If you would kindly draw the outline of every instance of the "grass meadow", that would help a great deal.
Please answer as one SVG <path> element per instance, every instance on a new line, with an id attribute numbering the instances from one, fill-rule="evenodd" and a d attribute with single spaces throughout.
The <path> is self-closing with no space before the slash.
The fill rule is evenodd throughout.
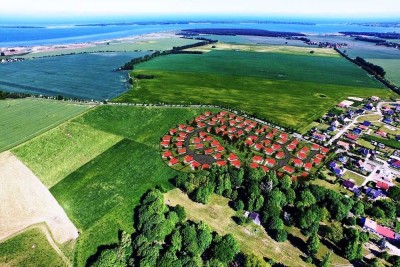
<path id="1" fill-rule="evenodd" d="M 69 174 L 84 164 L 88 162 L 121 140 L 122 137 L 106 132 L 98 130 L 86 125 L 72 122 L 67 122 L 29 141 L 26 145 L 14 148 L 12 151 L 16 156 L 26 162 L 28 167 L 38 176 L 46 187 L 50 188 L 56 184 Z M 57 140 L 55 143 L 53 140 Z"/>
<path id="2" fill-rule="evenodd" d="M 201 55 L 192 55 L 184 54 L 159 57 L 137 66 L 134 74 L 155 74 L 155 79 L 140 80 L 130 91 L 115 99 L 116 102 L 129 102 L 197 104 L 214 104 L 226 106 L 252 114 L 267 118 L 279 124 L 292 127 L 300 131 L 344 99 L 350 96 L 366 97 L 376 95 L 387 98 L 395 95 L 385 88 L 361 69 L 342 58 L 335 56 L 296 55 L 284 53 L 269 53 L 226 51 L 214 51 Z"/>
<path id="3" fill-rule="evenodd" d="M 30 139 L 58 125 L 67 120 L 72 118 L 89 109 L 91 107 L 87 105 L 79 105 L 66 102 L 42 100 L 38 99 L 18 99 L 14 100 L 0 100 L 0 152 L 9 149 Z"/>
<path id="4" fill-rule="evenodd" d="M 159 150 L 159 140 L 169 129 L 194 117 L 204 111 L 200 109 L 115 106 L 101 106 L 29 142 L 18 148 L 18 155 L 25 154 L 23 161 L 29 166 L 55 166 L 51 173 L 56 177 L 61 177 L 67 173 L 68 175 L 49 189 L 64 209 L 69 217 L 81 232 L 75 248 L 74 260 L 77 266 L 85 266 L 86 260 L 89 256 L 95 253 L 98 246 L 110 244 L 117 242 L 119 229 L 132 233 L 132 212 L 142 194 L 147 190 L 157 185 L 162 185 L 168 188 L 172 187 L 167 180 L 175 175 L 175 171 L 164 164 L 161 158 Z M 71 161 L 75 170 L 67 169 L 63 165 L 62 160 L 67 162 Z M 91 152 L 99 154 L 86 162 L 87 156 Z M 47 179 L 47 175 L 41 172 L 40 179 Z M 71 143 L 76 142 L 76 148 L 70 148 Z M 34 157 L 33 151 L 39 155 L 43 157 Z M 72 140 L 68 140 L 68 134 L 73 136 Z M 61 144 L 59 150 L 52 150 Z M 50 148 L 42 147 L 43 142 Z"/>
<path id="5" fill-rule="evenodd" d="M 66 265 L 62 259 L 50 245 L 44 233 L 38 228 L 32 228 L 22 233 L 15 236 L 0 244 L 0 266 L 22 266 L 27 267 L 48 266 L 61 267 Z"/>

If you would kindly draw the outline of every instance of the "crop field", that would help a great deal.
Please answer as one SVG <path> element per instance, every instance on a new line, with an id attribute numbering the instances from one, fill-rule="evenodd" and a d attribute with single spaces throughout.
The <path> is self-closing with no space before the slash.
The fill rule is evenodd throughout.
<path id="1" fill-rule="evenodd" d="M 0 100 L 0 152 L 24 142 L 39 134 L 44 132 L 81 113 L 89 109 L 90 105 L 80 105 L 66 102 L 42 100 L 38 99 L 19 99 L 15 100 Z"/>
<path id="2" fill-rule="evenodd" d="M 95 129 L 89 126 L 77 123 L 68 122 L 45 133 L 30 141 L 26 145 L 15 148 L 11 151 L 19 158 L 28 163 L 28 167 L 38 176 L 40 177 L 42 182 L 46 187 L 50 188 L 76 169 L 88 162 L 121 140 L 122 137 Z M 49 142 L 49 140 L 57 140 L 57 142 Z"/>
<path id="3" fill-rule="evenodd" d="M 0 65 L 0 88 L 6 91 L 39 94 L 54 96 L 60 95 L 68 97 L 91 100 L 92 99 L 99 100 L 110 99 L 119 95 L 125 92 L 129 89 L 127 81 L 128 76 L 126 71 L 116 71 L 117 68 L 133 58 L 144 56 L 150 52 L 134 52 L 120 53 L 117 52 L 113 53 L 106 53 L 84 54 L 44 58 Z"/>
<path id="4" fill-rule="evenodd" d="M 159 57 L 136 66 L 135 74 L 150 74 L 155 75 L 154 79 L 139 80 L 130 91 L 115 99 L 116 102 L 130 102 L 196 104 L 214 104 L 226 106 L 252 114 L 269 119 L 281 125 L 301 129 L 322 115 L 348 96 L 366 97 L 376 95 L 386 98 L 395 95 L 369 76 L 362 70 L 344 59 L 336 56 L 295 55 L 291 54 L 226 51 L 213 51 L 202 55 L 172 55 Z"/>
<path id="5" fill-rule="evenodd" d="M 79 151 L 79 149 L 64 149 L 68 144 L 62 145 L 60 150 L 51 152 L 53 157 L 49 156 L 52 147 L 64 142 L 65 138 L 64 129 L 76 128 L 79 134 L 85 135 L 87 131 L 94 131 L 101 134 L 92 144 L 85 141 L 77 146 L 97 146 L 97 140 L 106 137 L 117 137 L 123 139 L 80 167 L 73 159 L 76 169 L 49 189 L 80 231 L 80 236 L 77 241 L 75 258 L 77 266 L 84 266 L 87 258 L 96 252 L 97 246 L 109 244 L 117 241 L 118 230 L 132 231 L 132 210 L 138 202 L 140 196 L 147 190 L 157 185 L 162 185 L 169 188 L 168 179 L 173 177 L 176 172 L 164 164 L 159 153 L 159 140 L 171 127 L 179 122 L 191 119 L 204 111 L 200 109 L 135 107 L 121 106 L 101 106 L 68 123 L 63 125 L 41 138 L 37 138 L 21 146 L 20 150 L 29 152 L 35 150 L 46 155 L 42 158 L 28 157 L 24 160 L 28 166 L 34 165 L 38 166 L 45 161 L 49 161 L 49 165 L 58 163 L 60 159 L 64 159 L 76 157 L 81 158 L 90 150 Z M 66 172 L 63 168 L 55 168 L 53 175 L 60 177 Z M 39 145 L 45 140 L 50 147 L 48 151 Z"/>
<path id="6" fill-rule="evenodd" d="M 74 53 L 92 53 L 104 51 L 111 52 L 132 52 L 141 51 L 160 50 L 160 51 L 172 49 L 175 46 L 181 46 L 190 44 L 198 42 L 198 40 L 185 39 L 176 37 L 171 38 L 166 38 L 146 40 L 134 42 L 127 41 L 123 42 L 112 42 L 108 44 L 99 44 L 88 47 L 73 49 L 65 49 L 53 51 L 40 52 L 30 53 L 21 57 L 28 59 L 43 57 L 57 56 Z"/>
<path id="7" fill-rule="evenodd" d="M 24 266 L 28 267 L 45 266 L 67 266 L 63 260 L 51 246 L 48 241 L 44 233 L 38 228 L 32 228 L 0 244 L 0 266 Z"/>

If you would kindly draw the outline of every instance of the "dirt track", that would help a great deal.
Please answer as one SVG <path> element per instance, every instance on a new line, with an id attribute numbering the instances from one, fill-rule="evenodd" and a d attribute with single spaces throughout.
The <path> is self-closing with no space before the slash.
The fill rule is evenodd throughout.
<path id="1" fill-rule="evenodd" d="M 34 224 L 45 222 L 48 226 L 55 241 L 61 244 L 78 237 L 78 230 L 69 219 L 62 208 L 48 190 L 32 172 L 18 159 L 11 152 L 5 152 L 0 154 L 0 242 L 10 236 Z"/>

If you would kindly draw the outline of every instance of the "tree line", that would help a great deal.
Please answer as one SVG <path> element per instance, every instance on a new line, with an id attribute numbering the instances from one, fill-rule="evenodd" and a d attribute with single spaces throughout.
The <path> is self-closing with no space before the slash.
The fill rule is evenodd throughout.
<path id="1" fill-rule="evenodd" d="M 149 55 L 146 55 L 142 57 L 136 58 L 133 59 L 126 63 L 122 66 L 117 69 L 118 70 L 130 70 L 130 71 L 134 69 L 134 66 L 140 63 L 146 62 L 156 57 L 164 55 L 175 54 L 202 54 L 202 52 L 200 51 L 183 51 L 183 50 L 192 48 L 206 45 L 219 42 L 217 41 L 219 40 L 213 40 L 205 38 L 194 38 L 201 41 L 193 44 L 192 44 L 181 46 L 174 47 L 170 50 L 166 50 L 161 52 L 157 51 Z"/>

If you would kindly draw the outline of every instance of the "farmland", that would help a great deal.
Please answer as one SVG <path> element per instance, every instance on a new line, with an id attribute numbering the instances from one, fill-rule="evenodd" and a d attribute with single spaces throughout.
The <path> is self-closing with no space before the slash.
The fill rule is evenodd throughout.
<path id="1" fill-rule="evenodd" d="M 0 266 L 24 266 L 28 267 L 41 266 L 66 266 L 63 260 L 51 246 L 48 242 L 44 233 L 38 227 L 34 227 L 25 231 L 22 233 L 0 244 Z"/>
<path id="2" fill-rule="evenodd" d="M 155 75 L 154 79 L 139 80 L 130 91 L 114 100 L 118 102 L 173 103 L 186 104 L 197 103 L 223 105 L 252 114 L 267 118 L 281 125 L 301 129 L 322 115 L 344 98 L 351 96 L 367 97 L 373 95 L 384 97 L 391 97 L 393 93 L 385 89 L 376 81 L 371 78 L 362 70 L 334 54 L 330 55 L 319 56 L 306 53 L 300 55 L 296 47 L 296 54 L 271 52 L 262 53 L 258 52 L 213 51 L 200 55 L 172 55 L 159 57 L 136 66 L 134 74 L 148 74 Z"/>
<path id="3" fill-rule="evenodd" d="M 28 163 L 28 167 L 38 176 L 40 177 L 43 184 L 49 188 L 56 184 L 69 174 L 84 164 L 88 162 L 103 152 L 122 139 L 122 137 L 98 130 L 85 125 L 71 122 L 67 122 L 54 129 L 47 132 L 33 140 L 29 141 L 27 145 L 13 149 L 13 153 L 23 160 Z M 49 142 L 49 140 L 59 140 L 56 142 Z"/>
<path id="4" fill-rule="evenodd" d="M 87 258 L 96 252 L 98 246 L 112 243 L 117 241 L 119 230 L 131 231 L 132 219 L 132 210 L 138 202 L 140 196 L 148 189 L 158 185 L 163 185 L 169 189 L 168 179 L 176 172 L 164 165 L 159 153 L 159 138 L 169 130 L 171 126 L 183 120 L 191 119 L 203 111 L 199 109 L 173 108 L 118 107 L 101 106 L 46 134 L 41 138 L 36 138 L 17 149 L 18 153 L 28 155 L 23 160 L 28 166 L 38 166 L 48 160 L 48 166 L 69 158 L 84 158 L 91 150 L 80 151 L 78 147 L 89 146 L 97 146 L 102 138 L 110 138 L 102 148 L 93 152 L 101 153 L 88 162 L 72 160 L 75 171 L 67 170 L 71 173 L 49 189 L 62 206 L 70 218 L 80 231 L 80 236 L 77 242 L 75 259 L 78 266 L 84 266 Z M 64 144 L 68 131 L 73 136 L 84 136 L 82 143 L 77 144 L 77 149 L 68 149 L 68 142 Z M 66 173 L 65 168 L 61 167 L 54 170 L 53 175 L 60 177 Z M 92 144 L 88 141 L 92 136 L 90 130 L 99 135 Z M 44 157 L 31 157 L 33 151 L 44 154 Z M 41 146 L 45 139 L 49 150 Z M 61 143 L 61 150 L 51 150 Z M 39 179 L 47 179 L 45 174 L 41 173 L 44 178 L 39 175 Z M 99 150 L 105 150 L 102 154 Z"/>
<path id="5" fill-rule="evenodd" d="M 0 101 L 0 151 L 6 150 L 48 130 L 77 115 L 89 109 L 91 107 L 87 105 L 80 105 L 64 102 L 59 102 L 35 99 L 19 99 L 15 100 L 4 100 Z"/>

